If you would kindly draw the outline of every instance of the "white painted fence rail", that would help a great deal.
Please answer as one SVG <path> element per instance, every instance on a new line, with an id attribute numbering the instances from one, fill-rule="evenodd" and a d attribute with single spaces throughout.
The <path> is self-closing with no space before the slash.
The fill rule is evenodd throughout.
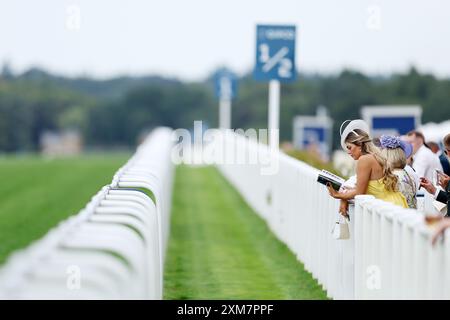
<path id="1" fill-rule="evenodd" d="M 424 222 L 423 214 L 417 211 L 403 208 L 366 196 L 360 196 L 356 201 L 356 208 L 350 207 L 350 231 L 351 235 L 349 240 L 335 240 L 330 233 L 338 217 L 338 201 L 331 198 L 324 186 L 316 182 L 318 170 L 279 152 L 271 152 L 266 145 L 260 144 L 241 135 L 229 134 L 223 140 L 217 139 L 209 147 L 218 150 L 233 150 L 235 155 L 246 156 L 256 153 L 259 161 L 255 163 L 232 161 L 223 161 L 216 166 L 249 204 L 267 223 L 276 236 L 285 243 L 326 291 L 328 296 L 335 299 L 414 299 L 418 298 L 433 299 L 450 299 L 450 233 L 444 242 L 432 247 L 430 240 L 430 231 Z M 278 172 L 270 176 L 262 174 L 268 158 L 272 159 L 272 164 L 278 163 Z"/>
<path id="2" fill-rule="evenodd" d="M 162 299 L 162 291 L 163 263 L 168 234 L 173 174 L 173 164 L 170 160 L 170 154 L 173 143 L 172 138 L 172 130 L 167 128 L 156 128 L 138 148 L 135 154 L 115 175 L 111 184 L 102 188 L 80 213 L 61 223 L 40 240 L 25 249 L 13 254 L 0 271 L 0 299 Z"/>

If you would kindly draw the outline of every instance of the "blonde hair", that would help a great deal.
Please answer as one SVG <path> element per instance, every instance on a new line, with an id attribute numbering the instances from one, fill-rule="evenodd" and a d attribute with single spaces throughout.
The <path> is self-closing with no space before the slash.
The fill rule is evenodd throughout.
<path id="1" fill-rule="evenodd" d="M 407 163 L 407 161 L 405 153 L 400 147 L 396 148 L 387 148 L 381 149 L 381 156 L 386 159 L 386 165 L 391 173 L 396 169 L 404 169 Z M 390 191 L 398 191 L 398 178 L 396 175 L 397 179 L 397 181 L 395 187 Z M 390 181 L 386 183 L 394 183 Z M 389 190 L 391 189 L 386 188 Z"/>
<path id="2" fill-rule="evenodd" d="M 369 154 L 378 155 L 380 151 L 378 147 L 373 143 L 372 139 L 370 139 L 369 134 L 364 131 L 359 129 L 355 129 L 348 134 L 345 140 L 346 143 L 350 143 L 355 145 L 361 147 L 362 153 L 365 154 Z"/>
<path id="3" fill-rule="evenodd" d="M 349 133 L 345 140 L 346 143 L 350 143 L 360 147 L 363 154 L 369 154 L 373 155 L 376 160 L 383 169 L 383 182 L 387 191 L 393 192 L 398 191 L 398 178 L 393 172 L 393 167 L 388 164 L 387 158 L 373 142 L 365 131 L 359 129 L 355 129 Z"/>
<path id="4" fill-rule="evenodd" d="M 405 152 L 399 147 L 397 148 L 387 148 L 381 149 L 381 156 L 385 158 L 387 162 L 387 165 L 391 167 L 391 170 L 398 169 L 402 169 L 406 166 L 407 160 L 405 154 Z"/>

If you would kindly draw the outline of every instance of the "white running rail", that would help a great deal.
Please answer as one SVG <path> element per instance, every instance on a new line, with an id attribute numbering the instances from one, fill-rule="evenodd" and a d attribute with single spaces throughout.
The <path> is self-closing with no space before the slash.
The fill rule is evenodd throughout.
<path id="1" fill-rule="evenodd" d="M 115 175 L 111 184 L 104 187 L 98 192 L 81 212 L 58 225 L 45 236 L 27 248 L 11 255 L 7 262 L 0 271 L 0 299 L 162 299 L 163 277 L 163 265 L 169 226 L 173 173 L 173 163 L 170 159 L 170 153 L 173 145 L 172 130 L 168 128 L 156 128 L 138 148 L 135 154 Z"/>
<path id="2" fill-rule="evenodd" d="M 276 236 L 286 244 L 323 288 L 331 299 L 418 299 L 450 299 L 450 233 L 444 242 L 432 247 L 430 241 L 430 229 L 424 224 L 423 214 L 414 210 L 405 209 L 374 199 L 369 196 L 359 196 L 354 207 L 350 209 L 350 230 L 351 236 L 349 240 L 335 240 L 330 233 L 338 217 L 338 201 L 331 198 L 324 186 L 316 182 L 318 170 L 279 152 L 270 152 L 267 146 L 248 139 L 242 135 L 228 134 L 221 140 L 214 140 L 212 147 L 222 150 L 234 149 L 236 154 L 246 155 L 256 152 L 259 159 L 266 159 L 271 156 L 278 160 L 280 170 L 274 175 L 261 175 L 264 165 L 260 163 L 245 163 L 221 162 L 217 167 L 249 204 L 267 223 Z"/>

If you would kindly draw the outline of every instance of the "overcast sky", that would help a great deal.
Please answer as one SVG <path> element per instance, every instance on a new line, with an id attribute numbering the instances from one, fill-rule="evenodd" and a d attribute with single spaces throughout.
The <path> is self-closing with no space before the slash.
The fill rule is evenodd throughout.
<path id="1" fill-rule="evenodd" d="M 157 0 L 71 0 L 0 0 L 0 62 L 9 61 L 15 71 L 20 72 L 31 66 L 40 66 L 57 73 L 73 76 L 87 74 L 101 78 L 124 74 L 157 74 L 177 77 L 187 80 L 200 80 L 217 67 L 225 64 L 241 74 L 252 69 L 255 57 L 255 27 L 257 23 L 282 24 L 295 24 L 297 28 L 297 67 L 299 71 L 337 72 L 346 66 L 373 74 L 405 71 L 412 63 L 422 71 L 431 72 L 439 76 L 450 77 L 450 1 L 446 0 L 271 0 Z"/>

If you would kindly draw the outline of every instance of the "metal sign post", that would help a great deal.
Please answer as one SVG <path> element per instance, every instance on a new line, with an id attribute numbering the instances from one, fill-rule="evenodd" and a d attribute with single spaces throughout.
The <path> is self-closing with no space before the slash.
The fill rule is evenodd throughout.
<path id="1" fill-rule="evenodd" d="M 270 80 L 269 85 L 269 111 L 268 118 L 269 140 L 269 146 L 274 149 L 279 149 L 279 120 L 280 98 L 280 82 L 277 80 Z"/>
<path id="2" fill-rule="evenodd" d="M 231 128 L 231 101 L 232 100 L 223 98 L 219 100 L 219 128 L 223 129 L 227 129 Z"/>
<path id="3" fill-rule="evenodd" d="M 236 80 L 236 76 L 232 72 L 225 68 L 221 68 L 215 75 L 215 87 L 216 95 L 219 99 L 219 129 L 231 129 L 231 102 L 232 98 L 236 96 L 236 91 L 237 87 Z"/>
<path id="4" fill-rule="evenodd" d="M 280 82 L 288 82 L 296 80 L 295 57 L 296 26 L 268 25 L 257 25 L 256 40 L 256 63 L 254 73 L 254 79 L 261 81 L 269 81 L 269 105 L 268 118 L 269 140 L 269 146 L 273 149 L 279 149 L 279 119 L 280 97 Z"/>

